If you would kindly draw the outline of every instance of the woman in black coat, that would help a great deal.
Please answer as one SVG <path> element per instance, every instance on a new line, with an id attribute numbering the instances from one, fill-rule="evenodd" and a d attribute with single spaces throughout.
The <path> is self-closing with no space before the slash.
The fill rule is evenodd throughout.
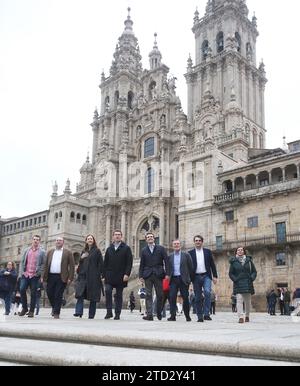
<path id="1" fill-rule="evenodd" d="M 17 279 L 17 275 L 15 267 L 15 264 L 12 262 L 8 262 L 7 265 L 6 269 L 2 269 L 0 272 L 0 298 L 4 299 L 5 303 L 5 315 L 10 315 L 11 301 L 12 294 L 16 285 Z"/>
<path id="2" fill-rule="evenodd" d="M 246 251 L 244 247 L 239 247 L 236 251 L 236 256 L 230 259 L 230 269 L 229 276 L 233 283 L 233 294 L 237 296 L 237 310 L 239 318 L 239 323 L 250 322 L 251 295 L 255 294 L 253 283 L 256 279 L 257 275 L 257 271 L 251 257 L 246 255 Z M 244 320 L 243 303 L 245 304 L 245 311 L 246 315 Z"/>
<path id="3" fill-rule="evenodd" d="M 77 300 L 74 317 L 82 317 L 84 306 L 84 300 L 90 301 L 89 310 L 89 319 L 94 319 L 96 312 L 96 308 L 97 302 L 100 302 L 101 294 L 103 291 L 102 280 L 101 280 L 103 273 L 103 258 L 101 252 L 97 246 L 94 236 L 88 235 L 85 241 L 86 245 L 81 257 L 77 271 L 78 275 L 75 284 L 75 296 Z"/>

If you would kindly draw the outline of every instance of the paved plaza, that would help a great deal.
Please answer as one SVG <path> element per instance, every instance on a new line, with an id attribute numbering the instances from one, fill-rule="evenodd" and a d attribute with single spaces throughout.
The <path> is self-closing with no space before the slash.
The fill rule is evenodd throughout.
<path id="1" fill-rule="evenodd" d="M 73 318 L 73 309 L 63 309 L 60 320 L 55 320 L 50 317 L 50 309 L 42 309 L 40 316 L 30 319 L 26 317 L 11 316 L 4 318 L 0 324 L 0 364 L 79 365 L 110 366 L 170 366 L 179 364 L 183 366 L 220 365 L 226 366 L 231 365 L 245 366 L 258 365 L 293 365 L 298 366 L 300 362 L 300 318 L 278 316 L 272 317 L 265 314 L 252 314 L 250 324 L 238 325 L 236 314 L 222 312 L 216 315 L 213 322 L 197 323 L 194 315 L 192 323 L 187 323 L 183 316 L 178 317 L 176 323 L 164 321 L 144 322 L 138 312 L 131 313 L 125 310 L 120 321 L 104 320 L 105 310 L 97 310 L 96 319 L 90 321 L 86 316 L 81 319 Z"/>

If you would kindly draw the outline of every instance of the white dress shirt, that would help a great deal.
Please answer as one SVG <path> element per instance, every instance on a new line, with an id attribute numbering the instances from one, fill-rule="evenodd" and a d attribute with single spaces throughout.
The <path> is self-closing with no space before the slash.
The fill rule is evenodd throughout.
<path id="1" fill-rule="evenodd" d="M 121 242 L 117 243 L 114 243 L 115 252 L 116 251 L 117 251 L 121 244 Z"/>
<path id="2" fill-rule="evenodd" d="M 56 249 L 54 252 L 51 264 L 50 271 L 51 274 L 60 274 L 61 272 L 61 266 L 63 251 L 63 249 Z"/>
<path id="3" fill-rule="evenodd" d="M 196 249 L 197 265 L 196 275 L 197 274 L 203 274 L 207 272 L 206 270 L 204 254 L 203 248 L 199 249 Z"/>
<path id="4" fill-rule="evenodd" d="M 150 250 L 151 254 L 155 253 L 154 252 L 155 246 L 155 244 L 151 244 L 153 245 L 148 244 L 148 246 Z"/>

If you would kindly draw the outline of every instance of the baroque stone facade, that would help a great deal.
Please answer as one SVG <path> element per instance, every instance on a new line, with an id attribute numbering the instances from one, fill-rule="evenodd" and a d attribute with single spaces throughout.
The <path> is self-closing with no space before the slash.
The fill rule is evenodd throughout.
<path id="1" fill-rule="evenodd" d="M 176 93 L 176 78 L 169 76 L 169 68 L 163 64 L 156 33 L 153 50 L 149 54 L 149 70 L 143 69 L 140 52 L 129 10 L 124 31 L 117 43 L 109 76 L 101 75 L 101 111 L 95 111 L 92 124 L 93 136 L 93 153 L 80 169 L 81 179 L 73 195 L 68 182 L 62 195 L 58 195 L 58 188 L 55 183 L 47 217 L 45 245 L 52 245 L 57 235 L 63 235 L 77 259 L 81 251 L 84 236 L 89 233 L 95 234 L 103 251 L 110 243 L 112 231 L 117 228 L 122 230 L 126 241 L 132 248 L 138 265 L 139 252 L 144 244 L 144 236 L 147 231 L 153 231 L 158 242 L 168 248 L 174 238 L 180 237 L 186 248 L 191 248 L 194 234 L 203 234 L 206 243 L 214 252 L 220 274 L 220 282 L 216 290 L 220 305 L 229 305 L 233 285 L 228 278 L 228 257 L 238 245 L 246 245 L 258 268 L 257 291 L 253 306 L 258 310 L 265 310 L 265 294 L 268 289 L 279 286 L 300 287 L 300 142 L 293 143 L 283 149 L 267 150 L 265 145 L 266 141 L 264 94 L 267 81 L 264 64 L 256 61 L 257 20 L 255 16 L 250 20 L 245 0 L 208 0 L 205 16 L 201 17 L 195 12 L 193 30 L 195 37 L 195 62 L 188 58 L 186 77 L 188 93 L 188 111 L 186 116 L 182 110 L 180 100 Z M 8 250 L 8 240 L 18 236 L 10 221 L 2 221 L 0 245 L 0 257 L 18 259 L 21 239 Z M 16 219 L 16 223 L 23 222 L 27 219 Z"/>

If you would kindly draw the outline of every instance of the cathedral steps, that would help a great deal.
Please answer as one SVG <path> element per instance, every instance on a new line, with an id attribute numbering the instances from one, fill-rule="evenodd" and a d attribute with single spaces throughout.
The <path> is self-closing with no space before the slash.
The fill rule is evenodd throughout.
<path id="1" fill-rule="evenodd" d="M 300 335 L 298 323 L 294 322 L 289 318 L 279 318 L 275 319 L 261 314 L 253 315 L 253 322 L 246 325 L 238 325 L 235 314 L 223 313 L 216 316 L 213 322 L 208 322 L 200 325 L 195 320 L 187 325 L 184 317 L 178 317 L 176 324 L 165 321 L 144 322 L 138 313 L 131 314 L 127 311 L 123 311 L 121 321 L 104 320 L 105 310 L 97 310 L 96 320 L 76 319 L 72 317 L 72 310 L 63 310 L 61 320 L 54 320 L 49 317 L 49 310 L 42 310 L 41 316 L 33 319 L 14 317 L 9 317 L 0 324 L 0 360 L 15 363 L 54 365 L 96 365 L 100 366 L 141 365 L 157 366 L 162 365 L 200 365 L 201 361 L 208 364 L 233 364 L 238 361 L 241 365 L 251 364 L 253 360 L 257 365 L 262 361 L 274 361 L 278 361 L 282 364 L 300 363 Z"/>

